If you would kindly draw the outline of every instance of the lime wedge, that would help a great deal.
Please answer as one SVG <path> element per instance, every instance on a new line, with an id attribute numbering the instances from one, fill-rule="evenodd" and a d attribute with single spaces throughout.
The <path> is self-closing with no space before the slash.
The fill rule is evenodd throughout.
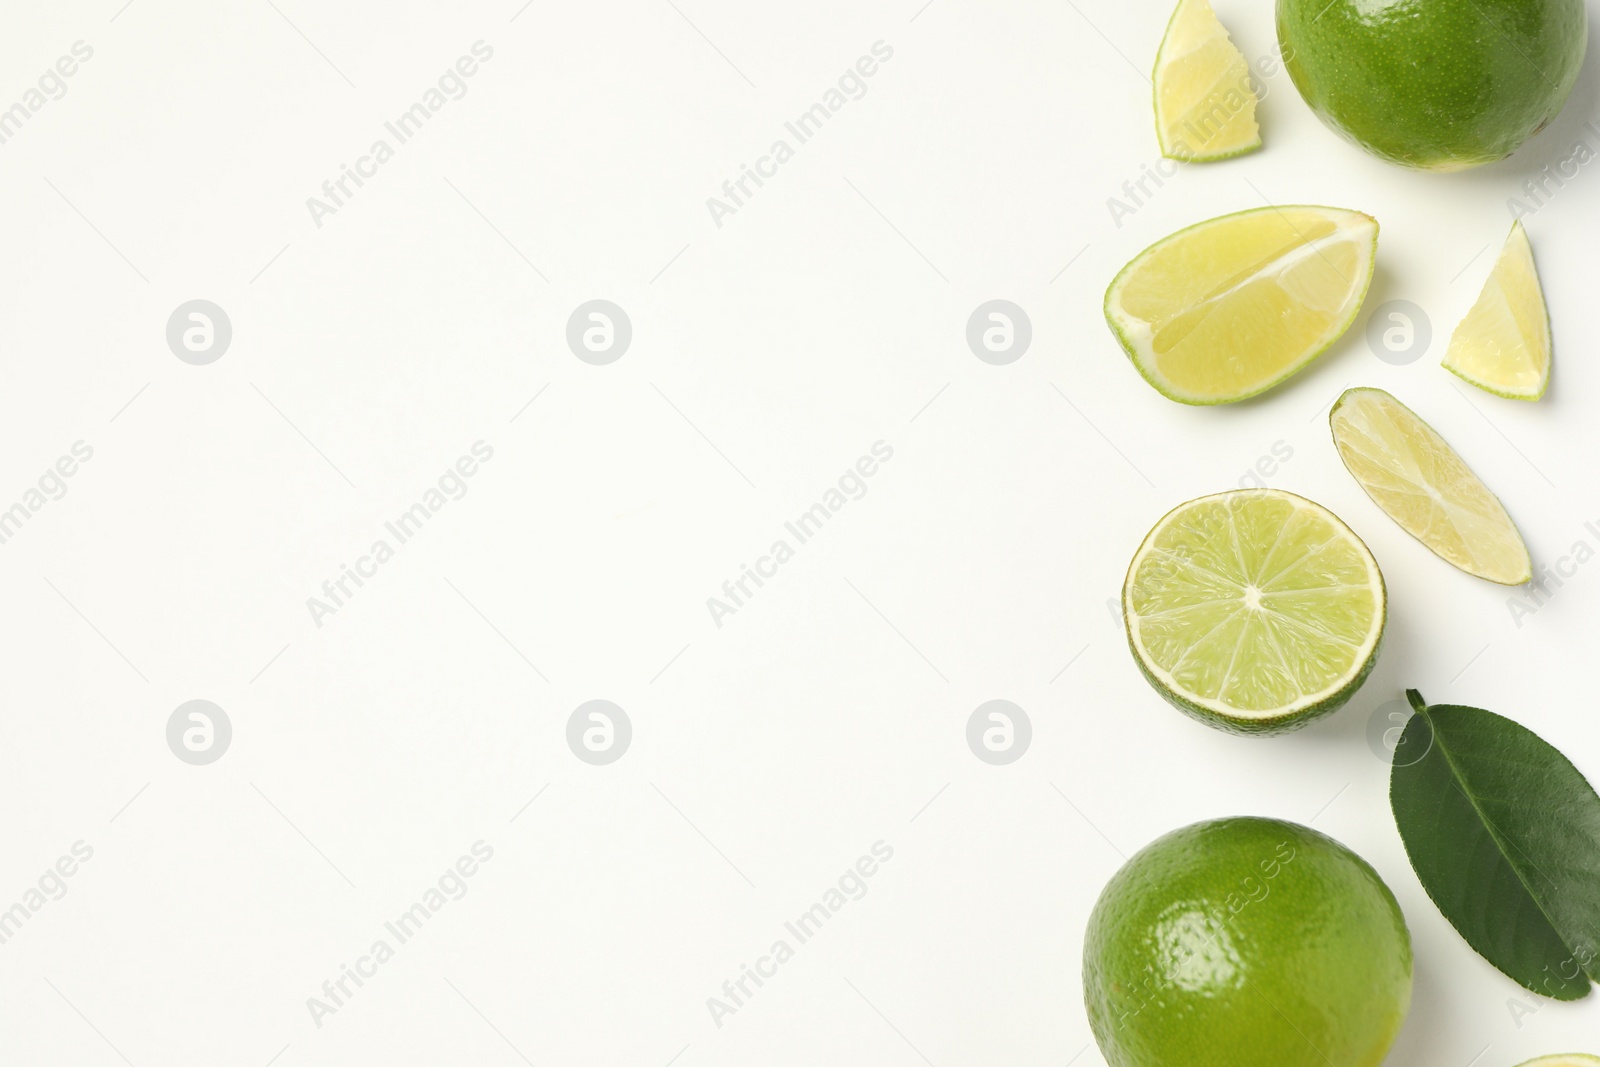
<path id="1" fill-rule="evenodd" d="M 1470 383 L 1502 397 L 1526 400 L 1540 400 L 1548 386 L 1551 361 L 1551 338 L 1549 317 L 1526 232 L 1520 221 L 1516 222 L 1476 303 L 1454 332 L 1442 366 Z"/>
<path id="2" fill-rule="evenodd" d="M 1358 388 L 1346 391 L 1333 406 L 1330 417 L 1333 438 L 1344 464 L 1376 504 L 1407 532 L 1447 562 L 1472 575 L 1505 585 L 1519 585 L 1531 579 L 1531 562 L 1526 546 L 1504 507 L 1442 437 L 1394 396 L 1380 389 Z"/>
<path id="3" fill-rule="evenodd" d="M 1181 231 L 1148 248 L 1121 270 L 1106 293 L 1105 313 L 1110 326 L 1140 374 L 1163 395 L 1186 404 L 1217 404 L 1242 400 L 1277 385 L 1307 365 L 1344 333 L 1356 316 L 1372 277 L 1378 230 L 1377 220 L 1357 212 L 1326 207 L 1268 206 L 1206 221 Z"/>
<path id="4" fill-rule="evenodd" d="M 1374 667 L 1386 620 L 1385 586 L 1376 561 L 1358 537 L 1330 511 L 1298 496 L 1274 489 L 1245 489 L 1199 498 L 1175 508 L 1151 530 L 1131 562 L 1122 595 L 1129 646 L 1148 681 L 1169 702 L 1208 725 L 1240 734 L 1276 734 L 1296 729 L 1344 705 Z"/>
<path id="5" fill-rule="evenodd" d="M 1257 99 L 1250 83 L 1249 72 L 1244 58 L 1216 16 L 1208 0 L 1179 0 L 1158 52 L 1153 80 L 1157 134 L 1164 157 L 1187 162 L 1211 161 L 1235 157 L 1262 146 L 1255 114 Z"/>

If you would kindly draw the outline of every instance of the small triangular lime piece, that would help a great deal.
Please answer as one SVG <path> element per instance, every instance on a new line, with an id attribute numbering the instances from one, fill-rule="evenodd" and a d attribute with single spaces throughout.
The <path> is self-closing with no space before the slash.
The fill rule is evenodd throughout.
<path id="1" fill-rule="evenodd" d="M 1551 364 L 1551 332 L 1547 308 L 1525 229 L 1519 220 L 1514 226 L 1476 303 L 1454 332 L 1442 366 L 1474 385 L 1502 397 L 1532 401 L 1540 399 L 1548 386 Z"/>
<path id="2" fill-rule="evenodd" d="M 1234 157 L 1258 149 L 1262 143 L 1255 115 L 1257 99 L 1251 85 L 1247 63 L 1216 16 L 1208 0 L 1179 0 L 1158 52 L 1153 79 L 1157 134 L 1164 157 L 1187 162 L 1213 161 Z"/>

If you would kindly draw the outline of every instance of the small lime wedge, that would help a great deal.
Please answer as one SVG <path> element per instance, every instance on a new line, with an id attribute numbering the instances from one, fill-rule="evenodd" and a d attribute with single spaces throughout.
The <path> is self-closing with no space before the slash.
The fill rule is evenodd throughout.
<path id="1" fill-rule="evenodd" d="M 1552 347 L 1549 317 L 1526 230 L 1517 220 L 1476 303 L 1454 332 L 1442 366 L 1470 383 L 1499 396 L 1530 401 L 1541 399 L 1549 383 Z"/>
<path id="2" fill-rule="evenodd" d="M 1359 212 L 1316 206 L 1266 206 L 1206 221 L 1167 237 L 1135 257 L 1112 281 L 1104 301 L 1108 324 L 1140 374 L 1165 397 L 1187 404 L 1204 405 L 1235 402 L 1268 390 L 1302 369 L 1337 340 L 1356 317 L 1372 276 L 1378 233 L 1377 220 Z"/>
<path id="3" fill-rule="evenodd" d="M 1275 489 L 1246 489 L 1199 498 L 1173 509 L 1147 536 L 1130 565 L 1123 592 L 1123 609 L 1130 649 L 1150 684 L 1170 703 L 1210 726 L 1240 734 L 1274 734 L 1296 729 L 1342 706 L 1358 689 L 1375 664 L 1386 618 L 1385 587 L 1377 563 L 1360 539 L 1332 513 L 1311 501 Z"/>
<path id="4" fill-rule="evenodd" d="M 1262 143 L 1255 115 L 1257 101 L 1244 58 L 1216 16 L 1208 0 L 1179 0 L 1159 49 L 1153 79 L 1157 134 L 1164 157 L 1187 162 L 1213 161 L 1235 157 L 1259 148 Z"/>
<path id="5" fill-rule="evenodd" d="M 1505 508 L 1443 438 L 1394 396 L 1380 389 L 1358 388 L 1346 391 L 1333 406 L 1330 417 L 1333 438 L 1344 464 L 1373 501 L 1406 531 L 1441 558 L 1469 574 L 1505 585 L 1519 585 L 1531 579 L 1531 562 L 1527 548 Z"/>

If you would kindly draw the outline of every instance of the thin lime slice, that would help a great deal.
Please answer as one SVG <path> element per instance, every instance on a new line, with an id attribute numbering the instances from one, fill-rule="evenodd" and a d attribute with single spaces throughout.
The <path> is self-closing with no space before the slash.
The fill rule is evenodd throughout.
<path id="1" fill-rule="evenodd" d="M 1516 222 L 1476 303 L 1454 333 L 1442 365 L 1470 383 L 1499 396 L 1530 401 L 1541 399 L 1549 383 L 1552 348 L 1549 316 L 1527 235 L 1520 221 Z"/>
<path id="2" fill-rule="evenodd" d="M 1330 511 L 1304 498 L 1274 489 L 1246 489 L 1199 498 L 1174 509 L 1149 533 L 1130 565 L 1122 596 L 1129 645 L 1147 679 L 1170 703 L 1207 724 L 1235 733 L 1270 734 L 1293 730 L 1344 705 L 1375 665 L 1386 618 L 1385 586 L 1378 565 L 1361 540 Z"/>
<path id="3" fill-rule="evenodd" d="M 1531 562 L 1527 548 L 1505 508 L 1443 438 L 1394 396 L 1380 389 L 1358 388 L 1346 391 L 1334 405 L 1329 418 L 1334 441 L 1347 468 L 1375 503 L 1407 532 L 1447 562 L 1472 575 L 1505 585 L 1519 585 L 1531 579 Z"/>
<path id="4" fill-rule="evenodd" d="M 1172 235 L 1142 252 L 1116 276 L 1105 297 L 1107 322 L 1141 375 L 1166 397 L 1186 404 L 1218 404 L 1241 400 L 1272 388 L 1305 367 L 1344 333 L 1358 313 L 1373 272 L 1379 224 L 1360 212 L 1316 206 L 1262 207 L 1203 222 Z"/>
<path id="5" fill-rule="evenodd" d="M 1208 0 L 1179 0 L 1158 52 L 1153 79 L 1157 132 L 1163 156 L 1180 161 L 1201 162 L 1231 158 L 1258 149 L 1262 143 L 1255 115 L 1257 99 L 1250 83 L 1249 71 L 1244 58 L 1216 16 Z"/>

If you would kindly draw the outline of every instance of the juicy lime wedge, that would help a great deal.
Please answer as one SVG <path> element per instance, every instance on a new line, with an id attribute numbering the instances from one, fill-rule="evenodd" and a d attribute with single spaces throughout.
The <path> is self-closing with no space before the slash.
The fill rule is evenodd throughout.
<path id="1" fill-rule="evenodd" d="M 1244 58 L 1216 16 L 1208 0 L 1179 0 L 1158 52 L 1153 81 L 1157 132 L 1163 155 L 1171 159 L 1194 162 L 1226 159 L 1258 149 L 1262 144 L 1255 115 L 1257 99 L 1250 84 L 1248 68 Z"/>
<path id="2" fill-rule="evenodd" d="M 1346 391 L 1334 405 L 1329 417 L 1334 441 L 1347 468 L 1377 505 L 1407 532 L 1440 557 L 1469 574 L 1506 585 L 1519 585 L 1531 579 L 1531 560 L 1523 540 L 1505 508 L 1442 437 L 1394 396 L 1380 389 L 1358 388 Z"/>
<path id="3" fill-rule="evenodd" d="M 1295 729 L 1338 708 L 1352 696 L 1374 666 L 1386 619 L 1385 587 L 1377 563 L 1360 539 L 1330 511 L 1308 500 L 1274 489 L 1245 489 L 1199 498 L 1174 509 L 1149 533 L 1131 563 L 1123 591 L 1123 608 L 1130 648 L 1147 679 L 1170 703 L 1211 726 L 1237 733 L 1272 734 Z"/>
<path id="4" fill-rule="evenodd" d="M 1188 404 L 1219 404 L 1245 399 L 1275 386 L 1302 369 L 1343 334 L 1357 315 L 1372 275 L 1379 224 L 1360 212 L 1325 207 L 1291 206 L 1254 209 L 1196 224 L 1151 246 L 1124 267 L 1111 284 L 1104 304 L 1108 323 L 1139 372 L 1165 397 Z"/>
<path id="5" fill-rule="evenodd" d="M 1519 220 L 1514 226 L 1477 301 L 1454 333 L 1442 365 L 1468 382 L 1494 394 L 1514 399 L 1537 400 L 1543 396 L 1550 378 L 1551 340 L 1549 317 L 1526 232 Z"/>

